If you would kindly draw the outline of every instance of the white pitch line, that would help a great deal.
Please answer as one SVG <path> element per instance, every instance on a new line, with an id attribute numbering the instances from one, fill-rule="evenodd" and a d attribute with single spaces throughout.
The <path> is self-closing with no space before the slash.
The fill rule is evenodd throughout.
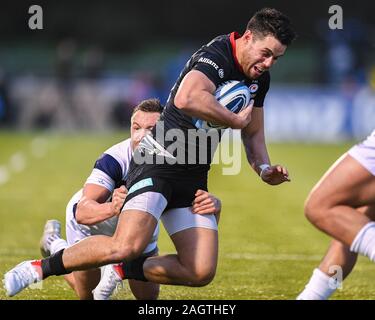
<path id="1" fill-rule="evenodd" d="M 8 181 L 10 177 L 10 175 L 8 169 L 7 170 L 6 166 L 0 166 L 0 185 L 2 185 L 8 182 Z"/>
<path id="2" fill-rule="evenodd" d="M 320 261 L 324 255 L 312 254 L 311 255 L 305 254 L 282 254 L 278 253 L 272 254 L 245 253 L 231 253 L 229 254 L 224 254 L 223 257 L 228 259 L 239 260 L 244 260 L 267 261 Z M 22 255 L 20 256 L 28 255 L 32 256 L 35 252 L 35 250 L 29 249 L 20 249 L 22 248 L 14 249 L 8 249 L 2 248 L 0 251 L 0 256 L 13 256 Z"/>
<path id="3" fill-rule="evenodd" d="M 224 257 L 229 259 L 240 260 L 246 260 L 269 261 L 319 261 L 322 259 L 323 255 L 317 255 L 295 254 L 283 254 L 279 253 L 271 254 L 244 253 L 232 253 L 228 254 L 225 254 Z"/>
<path id="4" fill-rule="evenodd" d="M 24 154 L 20 151 L 17 152 L 11 156 L 9 163 L 9 166 L 12 171 L 18 173 L 23 171 L 26 167 L 27 163 L 27 159 Z"/>
<path id="5" fill-rule="evenodd" d="M 0 166 L 0 186 L 6 184 L 11 178 L 11 173 L 19 173 L 23 171 L 27 167 L 30 156 L 25 155 L 25 153 L 21 151 L 18 151 L 10 157 L 8 166 Z M 48 150 L 49 142 L 46 138 L 42 137 L 35 137 L 30 143 L 31 155 L 35 158 L 40 159 L 46 156 Z"/>
<path id="6" fill-rule="evenodd" d="M 31 148 L 32 155 L 37 158 L 42 158 L 47 155 L 48 149 L 48 142 L 46 138 L 40 137 L 35 137 L 31 142 L 30 148 Z"/>
<path id="7" fill-rule="evenodd" d="M 24 249 L 20 248 L 14 249 L 9 249 L 4 248 L 0 249 L 0 257 L 9 256 L 9 257 L 20 256 L 31 256 L 35 255 L 36 251 L 37 253 L 38 251 L 30 249 Z M 37 246 L 36 247 L 37 249 Z"/>

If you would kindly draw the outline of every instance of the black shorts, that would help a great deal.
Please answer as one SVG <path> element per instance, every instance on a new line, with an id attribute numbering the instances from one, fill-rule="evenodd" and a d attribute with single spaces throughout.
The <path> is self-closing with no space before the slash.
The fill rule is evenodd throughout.
<path id="1" fill-rule="evenodd" d="M 168 202 L 166 209 L 187 207 L 191 206 L 194 199 L 196 191 L 200 189 L 207 191 L 207 173 L 199 174 L 194 174 L 192 175 L 179 169 L 174 172 L 168 169 L 168 175 L 156 169 L 152 170 L 145 170 L 134 179 L 134 175 L 132 181 L 127 182 L 127 187 L 129 192 L 126 198 L 125 203 L 134 197 L 145 192 L 157 192 L 162 194 Z"/>

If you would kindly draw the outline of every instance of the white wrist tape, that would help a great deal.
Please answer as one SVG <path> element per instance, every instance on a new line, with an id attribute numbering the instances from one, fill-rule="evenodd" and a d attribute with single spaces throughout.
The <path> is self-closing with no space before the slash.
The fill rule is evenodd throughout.
<path id="1" fill-rule="evenodd" d="M 269 164 L 263 164 L 258 167 L 261 169 L 259 176 L 262 178 L 262 175 L 264 171 L 265 170 L 271 167 Z"/>

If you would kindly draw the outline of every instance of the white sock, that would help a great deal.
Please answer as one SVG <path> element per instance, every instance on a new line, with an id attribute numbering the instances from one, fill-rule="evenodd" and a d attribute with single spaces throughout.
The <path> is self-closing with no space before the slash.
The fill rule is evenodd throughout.
<path id="1" fill-rule="evenodd" d="M 355 252 L 363 255 L 369 258 L 370 258 L 371 261 L 375 262 L 375 222 L 369 222 L 359 231 L 352 243 L 350 249 L 353 252 Z"/>
<path id="2" fill-rule="evenodd" d="M 68 247 L 67 241 L 66 240 L 61 238 L 57 238 L 51 243 L 50 248 L 51 255 L 59 251 Z"/>
<path id="3" fill-rule="evenodd" d="M 334 293 L 336 289 L 330 283 L 330 278 L 332 278 L 320 270 L 321 269 L 315 268 L 313 274 L 305 288 L 298 296 L 296 299 L 299 300 L 326 300 Z"/>

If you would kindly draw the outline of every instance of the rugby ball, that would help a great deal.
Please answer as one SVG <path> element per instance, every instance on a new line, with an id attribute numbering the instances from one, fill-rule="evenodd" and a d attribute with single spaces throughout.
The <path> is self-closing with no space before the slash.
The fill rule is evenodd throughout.
<path id="1" fill-rule="evenodd" d="M 249 88 L 241 81 L 231 80 L 224 83 L 217 88 L 215 92 L 215 97 L 220 104 L 231 112 L 238 113 L 245 108 L 250 104 L 251 97 L 251 93 Z M 207 129 L 205 130 L 214 129 L 224 129 L 228 127 L 204 121 L 205 120 L 197 119 L 196 118 L 195 125 L 198 129 Z"/>

